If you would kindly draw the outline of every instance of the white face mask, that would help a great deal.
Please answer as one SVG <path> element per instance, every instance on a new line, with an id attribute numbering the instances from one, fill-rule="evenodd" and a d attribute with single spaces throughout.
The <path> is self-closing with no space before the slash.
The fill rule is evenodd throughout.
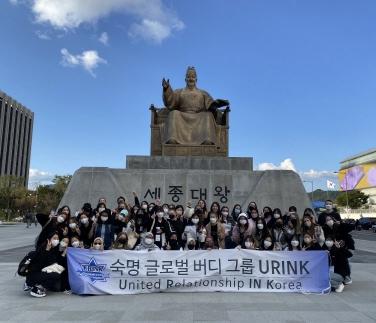
<path id="1" fill-rule="evenodd" d="M 276 219 L 280 218 L 280 214 L 276 213 L 274 215 L 275 220 Z"/>
<path id="2" fill-rule="evenodd" d="M 75 229 L 76 227 L 76 223 L 70 223 L 69 226 L 71 229 Z"/>
<path id="3" fill-rule="evenodd" d="M 57 218 L 57 222 L 62 223 L 64 222 L 65 218 L 63 216 L 59 215 Z"/>
<path id="4" fill-rule="evenodd" d="M 193 224 L 198 224 L 199 223 L 199 219 L 197 218 L 193 218 L 192 221 Z"/>
<path id="5" fill-rule="evenodd" d="M 330 227 L 333 227 L 334 223 L 334 221 L 333 220 L 329 220 L 325 223 Z"/>
<path id="6" fill-rule="evenodd" d="M 247 241 L 246 240 L 245 245 L 246 248 L 250 248 L 252 245 L 253 244 L 249 241 Z"/>
<path id="7" fill-rule="evenodd" d="M 235 209 L 234 212 L 235 214 L 239 214 L 240 213 L 240 209 Z"/>
<path id="8" fill-rule="evenodd" d="M 326 242 L 325 240 L 325 245 L 329 248 L 331 248 L 334 244 L 335 243 L 331 240 L 327 240 Z"/>
<path id="9" fill-rule="evenodd" d="M 212 224 L 216 224 L 217 223 L 217 219 L 215 218 L 210 218 L 211 225 Z"/>
<path id="10" fill-rule="evenodd" d="M 60 243 L 59 239 L 52 239 L 51 242 L 52 246 L 55 247 Z"/>
<path id="11" fill-rule="evenodd" d="M 104 222 L 106 222 L 108 219 L 109 218 L 105 216 L 101 216 L 101 220 Z"/>
<path id="12" fill-rule="evenodd" d="M 228 216 L 229 212 L 225 211 L 221 213 L 223 214 L 222 215 L 226 217 Z"/>
<path id="13" fill-rule="evenodd" d="M 79 221 L 83 224 L 87 224 L 88 222 L 88 218 L 83 218 Z"/>
<path id="14" fill-rule="evenodd" d="M 312 241 L 312 239 L 308 237 L 306 238 L 304 238 L 305 245 L 306 244 L 310 244 Z"/>
<path id="15" fill-rule="evenodd" d="M 262 230 L 264 227 L 264 225 L 262 224 L 257 224 L 257 228 L 260 230 Z"/>
<path id="16" fill-rule="evenodd" d="M 94 245 L 94 249 L 99 250 L 101 249 L 101 245 L 95 244 Z"/>
<path id="17" fill-rule="evenodd" d="M 154 243 L 154 240 L 150 238 L 145 238 L 145 244 L 150 245 Z"/>
<path id="18" fill-rule="evenodd" d="M 168 213 L 168 208 L 165 208 L 163 209 L 164 213 Z"/>
<path id="19" fill-rule="evenodd" d="M 143 204 L 141 208 L 145 210 L 147 209 L 147 205 L 145 203 L 144 206 Z"/>
<path id="20" fill-rule="evenodd" d="M 292 246 L 295 247 L 299 246 L 299 241 L 295 240 L 292 240 L 291 243 Z"/>
<path id="21" fill-rule="evenodd" d="M 120 214 L 125 217 L 129 215 L 128 211 L 126 210 L 122 210 Z"/>
<path id="22" fill-rule="evenodd" d="M 72 247 L 76 248 L 79 247 L 80 242 L 76 240 L 72 242 Z"/>
<path id="23" fill-rule="evenodd" d="M 264 241 L 264 246 L 265 248 L 269 248 L 272 244 L 272 242 L 267 240 Z"/>
<path id="24" fill-rule="evenodd" d="M 157 217 L 161 219 L 162 217 L 163 219 L 164 213 L 162 212 L 158 212 L 157 215 Z"/>
<path id="25" fill-rule="evenodd" d="M 98 208 L 98 212 L 100 213 L 106 209 L 102 207 L 103 208 Z"/>
<path id="26" fill-rule="evenodd" d="M 63 248 L 67 247 L 67 243 L 65 241 L 61 241 L 60 244 L 61 247 Z"/>
<path id="27" fill-rule="evenodd" d="M 245 225 L 247 222 L 247 220 L 245 219 L 240 219 L 239 222 L 240 224 Z"/>

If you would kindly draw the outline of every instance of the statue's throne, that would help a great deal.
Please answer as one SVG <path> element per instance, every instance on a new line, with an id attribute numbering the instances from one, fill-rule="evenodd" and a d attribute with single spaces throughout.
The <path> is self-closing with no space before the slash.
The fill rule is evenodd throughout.
<path id="1" fill-rule="evenodd" d="M 167 144 L 162 142 L 161 126 L 167 121 L 169 110 L 166 108 L 157 108 L 152 104 L 150 108 L 151 114 L 151 156 L 213 156 L 228 157 L 228 143 L 229 121 L 229 115 L 230 109 L 228 105 L 225 109 L 218 109 L 212 113 L 216 122 L 216 145 L 193 145 L 171 144 Z"/>

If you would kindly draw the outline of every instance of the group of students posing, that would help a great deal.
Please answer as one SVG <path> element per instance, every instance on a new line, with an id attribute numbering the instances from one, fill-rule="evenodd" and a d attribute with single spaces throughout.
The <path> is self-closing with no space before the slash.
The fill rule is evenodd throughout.
<path id="1" fill-rule="evenodd" d="M 80 211 L 72 215 L 69 206 L 64 206 L 58 210 L 57 214 L 36 214 L 37 219 L 43 229 L 36 240 L 36 254 L 32 259 L 25 283 L 24 290 L 36 297 L 46 297 L 46 290 L 70 292 L 67 271 L 59 272 L 42 270 L 47 267 L 56 264 L 67 270 L 66 255 L 68 247 L 102 250 L 116 249 L 133 250 L 203 250 L 240 248 L 254 250 L 284 251 L 313 250 L 328 250 L 330 264 L 332 268 L 331 279 L 332 288 L 338 292 L 343 292 L 344 285 L 352 283 L 349 261 L 354 247 L 354 241 L 351 236 L 352 226 L 342 221 L 331 200 L 326 200 L 326 210 L 317 217 L 312 209 L 307 208 L 300 217 L 295 206 L 291 206 L 285 214 L 278 208 L 272 209 L 266 206 L 260 211 L 255 202 L 251 202 L 245 211 L 238 203 L 231 209 L 214 201 L 208 209 L 205 200 L 199 200 L 196 206 L 188 206 L 163 204 L 158 199 L 155 203 L 141 202 L 134 192 L 134 206 L 127 203 L 124 197 L 117 197 L 117 207 L 113 210 L 107 209 L 106 198 L 100 198 L 94 210 L 89 203 L 85 203 Z"/>

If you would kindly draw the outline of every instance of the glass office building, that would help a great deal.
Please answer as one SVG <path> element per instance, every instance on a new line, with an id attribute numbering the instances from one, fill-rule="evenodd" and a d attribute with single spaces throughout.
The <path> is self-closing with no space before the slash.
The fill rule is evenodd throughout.
<path id="1" fill-rule="evenodd" d="M 28 182 L 30 162 L 32 139 L 34 113 L 6 94 L 0 91 L 0 176 L 12 175 L 22 177 L 24 180 L 24 185 L 27 186 Z"/>

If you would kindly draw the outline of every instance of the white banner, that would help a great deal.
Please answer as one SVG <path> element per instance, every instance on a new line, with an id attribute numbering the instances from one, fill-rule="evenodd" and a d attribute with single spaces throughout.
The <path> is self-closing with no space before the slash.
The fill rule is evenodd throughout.
<path id="1" fill-rule="evenodd" d="M 69 279 L 72 291 L 77 294 L 130 294 L 160 292 L 205 292 L 212 291 L 235 292 L 289 292 L 312 293 L 324 293 L 330 290 L 328 258 L 327 251 L 312 251 L 280 252 L 258 251 L 232 249 L 204 251 L 163 251 L 143 252 L 116 250 L 98 251 L 84 249 L 68 248 L 68 263 Z"/>

